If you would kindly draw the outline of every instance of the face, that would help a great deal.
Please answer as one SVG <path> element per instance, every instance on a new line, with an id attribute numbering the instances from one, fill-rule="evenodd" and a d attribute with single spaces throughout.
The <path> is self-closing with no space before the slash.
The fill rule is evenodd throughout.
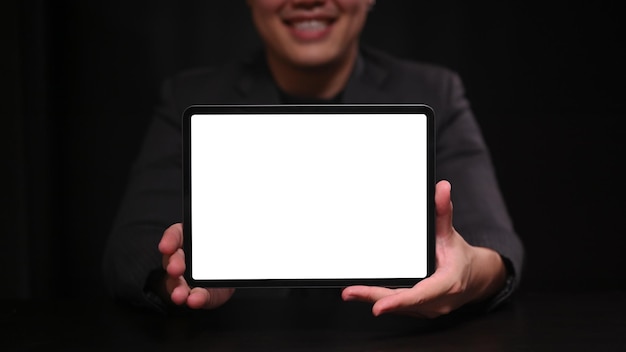
<path id="1" fill-rule="evenodd" d="M 269 59 L 300 68 L 316 67 L 336 63 L 344 60 L 353 58 L 358 46 L 358 40 L 373 0 L 248 0 L 247 2 L 251 10 L 253 20 L 258 31 L 267 48 Z"/>

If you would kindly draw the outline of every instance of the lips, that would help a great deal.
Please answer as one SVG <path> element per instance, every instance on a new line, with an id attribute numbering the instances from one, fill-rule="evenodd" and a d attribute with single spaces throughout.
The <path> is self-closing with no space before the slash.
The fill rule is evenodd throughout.
<path id="1" fill-rule="evenodd" d="M 305 41 L 318 40 L 323 38 L 329 34 L 334 20 L 330 18 L 294 18 L 292 19 L 284 20 L 284 22 L 288 27 L 293 36 L 297 39 Z"/>
<path id="2" fill-rule="evenodd" d="M 294 28 L 294 29 L 304 31 L 318 31 L 323 30 L 327 28 L 329 24 L 327 21 L 317 20 L 305 20 L 303 21 L 295 22 L 291 24 Z"/>

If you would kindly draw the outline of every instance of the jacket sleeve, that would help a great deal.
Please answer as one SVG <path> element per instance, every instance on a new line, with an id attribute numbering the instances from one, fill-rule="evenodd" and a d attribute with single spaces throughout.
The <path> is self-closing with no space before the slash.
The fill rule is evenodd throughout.
<path id="1" fill-rule="evenodd" d="M 501 255 L 507 269 L 507 287 L 490 301 L 485 303 L 488 309 L 495 307 L 510 296 L 519 284 L 522 272 L 524 253 L 523 245 L 515 230 L 499 187 L 495 171 L 488 148 L 466 98 L 462 82 L 456 74 L 452 73 L 448 77 L 443 96 L 444 100 L 439 109 L 439 119 L 437 129 L 437 178 L 450 181 L 452 188 L 452 199 L 454 206 L 454 226 L 469 244 L 493 249 Z"/>
<path id="2" fill-rule="evenodd" d="M 138 156 L 132 168 L 127 187 L 105 249 L 103 261 L 103 275 L 106 287 L 113 298 L 130 305 L 165 311 L 167 304 L 160 299 L 153 289 L 153 282 L 163 275 L 164 271 L 161 266 L 162 259 L 157 247 L 164 230 L 173 223 L 182 222 L 182 183 L 181 138 L 180 110 L 175 106 L 171 82 L 167 82 L 163 85 L 161 103 L 155 111 Z"/>

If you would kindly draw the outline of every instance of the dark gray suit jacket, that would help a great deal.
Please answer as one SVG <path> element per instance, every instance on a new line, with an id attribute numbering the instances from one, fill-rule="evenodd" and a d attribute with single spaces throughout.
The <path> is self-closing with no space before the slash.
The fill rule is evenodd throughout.
<path id="1" fill-rule="evenodd" d="M 194 104 L 281 104 L 279 92 L 266 65 L 263 54 L 259 53 L 242 62 L 182 73 L 164 83 L 162 93 L 162 102 L 156 110 L 142 147 L 131 173 L 130 181 L 106 248 L 103 266 L 105 282 L 113 297 L 137 306 L 165 309 L 166 305 L 153 292 L 150 282 L 162 275 L 160 254 L 157 245 L 165 228 L 174 223 L 182 222 L 182 195 L 181 118 L 184 108 Z M 469 244 L 495 249 L 501 254 L 508 266 L 509 282 L 506 289 L 486 305 L 487 309 L 505 300 L 518 285 L 522 270 L 524 252 L 522 244 L 515 232 L 497 183 L 489 153 L 465 95 L 461 81 L 456 74 L 444 68 L 433 65 L 404 61 L 370 49 L 363 49 L 354 71 L 342 96 L 342 103 L 426 103 L 434 109 L 436 116 L 437 178 L 451 181 L 454 207 L 454 226 Z"/>

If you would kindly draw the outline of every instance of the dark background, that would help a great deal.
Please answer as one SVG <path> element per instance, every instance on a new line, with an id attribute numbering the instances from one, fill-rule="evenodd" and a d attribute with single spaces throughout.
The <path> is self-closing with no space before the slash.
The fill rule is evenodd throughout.
<path id="1" fill-rule="evenodd" d="M 224 62 L 258 44 L 244 1 L 65 1 L 10 0 L 1 2 L 2 44 L 2 147 L 2 195 L 3 201 L 0 267 L 0 297 L 18 298 L 81 297 L 103 294 L 99 269 L 102 250 L 126 182 L 127 176 L 157 98 L 160 81 L 181 69 Z M 626 236 L 622 223 L 624 215 L 624 111 L 624 38 L 619 33 L 624 30 L 616 2 L 540 1 L 453 1 L 379 0 L 364 31 L 363 42 L 409 59 L 436 62 L 459 72 L 492 152 L 499 178 L 517 229 L 526 246 L 528 260 L 522 290 L 597 290 L 626 288 Z"/>

